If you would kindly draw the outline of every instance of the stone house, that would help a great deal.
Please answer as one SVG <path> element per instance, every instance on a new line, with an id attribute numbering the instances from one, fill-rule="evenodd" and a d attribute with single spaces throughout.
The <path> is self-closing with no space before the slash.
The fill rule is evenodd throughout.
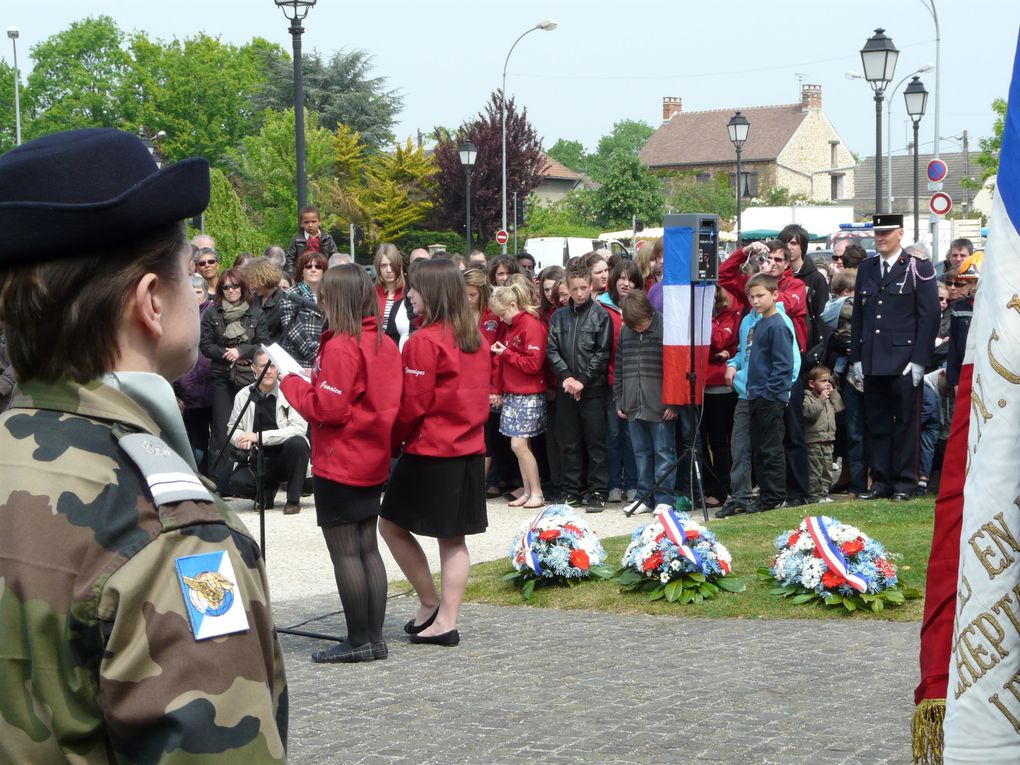
<path id="1" fill-rule="evenodd" d="M 743 198 L 756 197 L 769 189 L 784 187 L 793 195 L 801 195 L 814 202 L 834 201 L 854 197 L 854 178 L 855 160 L 822 109 L 822 89 L 820 85 L 803 84 L 800 104 L 738 108 L 749 121 L 748 137 L 742 151 L 740 188 Z M 667 97 L 663 99 L 663 122 L 641 150 L 639 158 L 650 169 L 689 171 L 702 183 L 721 172 L 729 175 L 732 188 L 736 189 L 736 154 L 727 130 L 727 124 L 737 109 L 684 112 L 681 98 Z"/>
<path id="2" fill-rule="evenodd" d="M 542 152 L 541 159 L 542 163 L 539 171 L 541 178 L 540 184 L 533 192 L 545 206 L 565 198 L 568 193 L 576 188 L 583 186 L 590 187 L 591 183 L 587 177 L 574 171 Z"/>

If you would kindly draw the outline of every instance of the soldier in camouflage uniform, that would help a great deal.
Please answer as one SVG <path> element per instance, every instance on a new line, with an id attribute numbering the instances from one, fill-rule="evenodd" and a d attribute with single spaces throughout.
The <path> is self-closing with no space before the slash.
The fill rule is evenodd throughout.
<path id="1" fill-rule="evenodd" d="M 0 311 L 19 384 L 8 411 L 0 416 L 0 759 L 0 763 L 205 763 L 254 765 L 286 762 L 287 691 L 260 550 L 240 521 L 198 477 L 187 437 L 169 381 L 190 370 L 197 354 L 198 313 L 187 275 L 188 250 L 180 221 L 205 209 L 210 194 L 206 161 L 186 160 L 160 172 L 137 137 L 111 130 L 81 130 L 40 138 L 0 157 Z M 43 263 L 33 239 L 44 231 L 58 239 L 43 251 L 81 254 Z M 111 232 L 127 239 L 115 248 L 89 251 L 88 244 L 109 241 Z"/>

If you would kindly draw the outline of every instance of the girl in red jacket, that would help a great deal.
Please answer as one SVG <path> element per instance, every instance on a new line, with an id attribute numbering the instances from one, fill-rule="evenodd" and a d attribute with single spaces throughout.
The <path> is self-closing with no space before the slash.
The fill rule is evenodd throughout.
<path id="1" fill-rule="evenodd" d="M 532 299 L 531 291 L 517 283 L 508 283 L 507 287 L 496 287 L 490 300 L 490 307 L 508 327 L 503 339 L 492 343 L 491 350 L 500 360 L 496 392 L 501 396 L 502 410 L 500 425 L 501 434 L 510 437 L 511 447 L 517 458 L 523 482 L 524 492 L 521 497 L 510 502 L 510 507 L 539 508 L 545 504 L 540 481 L 538 464 L 528 441 L 546 430 L 546 385 L 545 368 L 547 333 Z"/>
<path id="2" fill-rule="evenodd" d="M 395 344 L 385 338 L 380 324 L 375 290 L 365 270 L 351 263 L 330 268 L 323 277 L 319 299 L 331 328 L 323 333 L 310 383 L 298 374 L 287 375 L 280 386 L 287 399 L 312 427 L 312 468 L 317 519 L 329 551 L 348 629 L 348 641 L 312 654 L 315 662 L 358 662 L 384 658 L 389 654 L 382 636 L 387 590 L 386 569 L 377 547 L 376 526 L 382 490 L 388 476 L 390 460 L 390 432 L 398 414 L 401 391 L 401 360 Z"/>
<path id="3" fill-rule="evenodd" d="M 405 626 L 412 642 L 452 646 L 459 644 L 457 620 L 471 565 L 464 535 L 484 532 L 487 522 L 484 489 L 484 427 L 488 412 L 490 372 L 489 349 L 483 345 L 477 322 L 469 308 L 464 280 L 456 266 L 449 260 L 423 260 L 411 271 L 408 295 L 416 313 L 422 317 L 422 325 L 407 341 L 403 350 L 403 395 L 392 436 L 394 452 L 403 449 L 386 491 L 381 511 L 380 532 L 420 600 L 418 612 Z M 441 595 L 436 589 L 425 554 L 413 534 L 438 538 L 441 567 Z"/>

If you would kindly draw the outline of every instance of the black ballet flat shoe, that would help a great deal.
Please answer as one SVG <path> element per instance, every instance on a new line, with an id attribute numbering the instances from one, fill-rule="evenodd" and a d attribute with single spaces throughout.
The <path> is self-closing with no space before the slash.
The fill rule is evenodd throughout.
<path id="1" fill-rule="evenodd" d="M 312 661 L 318 663 L 354 663 L 374 661 L 373 643 L 368 643 L 356 647 L 346 643 L 341 643 L 330 648 L 321 650 L 311 654 Z"/>
<path id="2" fill-rule="evenodd" d="M 404 625 L 404 632 L 411 635 L 416 635 L 425 630 L 433 624 L 439 612 L 439 606 L 426 621 L 419 625 L 415 624 L 414 617 Z"/>
<path id="3" fill-rule="evenodd" d="M 430 636 L 422 636 L 418 634 L 412 634 L 410 638 L 410 642 L 416 644 L 423 644 L 436 645 L 446 647 L 453 647 L 459 645 L 460 640 L 458 630 L 454 629 L 438 635 Z"/>

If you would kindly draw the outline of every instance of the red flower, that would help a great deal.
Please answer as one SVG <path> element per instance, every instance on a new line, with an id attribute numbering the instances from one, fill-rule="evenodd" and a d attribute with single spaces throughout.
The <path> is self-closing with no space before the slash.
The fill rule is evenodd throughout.
<path id="1" fill-rule="evenodd" d="M 791 535 L 788 541 L 788 547 L 792 548 L 796 544 L 800 537 L 800 532 L 798 531 Z"/>
<path id="2" fill-rule="evenodd" d="M 821 582 L 826 589 L 834 589 L 846 582 L 846 580 L 840 575 L 830 571 L 828 571 L 822 574 Z"/>
<path id="3" fill-rule="evenodd" d="M 576 549 L 571 551 L 570 556 L 571 565 L 582 570 L 587 570 L 590 566 L 590 562 L 588 554 L 583 549 Z"/>
<path id="4" fill-rule="evenodd" d="M 728 575 L 731 571 L 729 564 L 724 560 L 720 559 L 718 562 L 722 571 L 723 571 L 724 575 Z"/>
<path id="5" fill-rule="evenodd" d="M 654 541 L 659 542 L 666 538 L 666 534 L 665 532 L 661 532 L 656 536 Z"/>
<path id="6" fill-rule="evenodd" d="M 642 567 L 645 572 L 651 571 L 657 568 L 662 563 L 663 559 L 661 551 L 657 550 L 645 560 Z"/>
<path id="7" fill-rule="evenodd" d="M 880 558 L 876 560 L 876 565 L 881 574 L 885 577 L 888 578 L 895 576 L 895 568 L 884 558 Z"/>
<path id="8" fill-rule="evenodd" d="M 564 525 L 564 530 L 569 531 L 579 536 L 583 536 L 583 531 L 575 525 L 569 523 Z"/>
<path id="9" fill-rule="evenodd" d="M 864 541 L 860 538 L 842 544 L 840 548 L 845 555 L 854 555 L 862 551 L 864 547 Z"/>
<path id="10" fill-rule="evenodd" d="M 696 529 L 684 529 L 687 540 L 691 542 L 697 539 L 701 536 L 700 532 Z"/>
<path id="11" fill-rule="evenodd" d="M 547 541 L 554 540 L 560 536 L 560 531 L 557 529 L 553 529 L 549 530 L 544 530 L 540 532 L 539 537 L 540 540 Z"/>

